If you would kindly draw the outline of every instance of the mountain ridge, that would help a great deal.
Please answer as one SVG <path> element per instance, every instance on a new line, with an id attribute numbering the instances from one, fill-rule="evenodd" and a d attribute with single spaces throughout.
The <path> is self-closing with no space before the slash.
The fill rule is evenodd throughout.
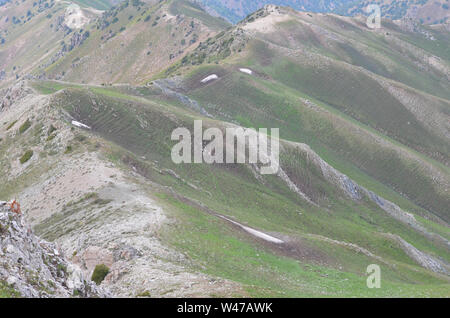
<path id="1" fill-rule="evenodd" d="M 369 29 L 363 16 L 349 17 L 331 13 L 300 12 L 286 6 L 266 5 L 233 26 L 206 13 L 200 6 L 184 0 L 168 0 L 160 2 L 124 2 L 102 13 L 75 6 L 89 21 L 61 19 L 68 7 L 64 4 L 54 5 L 13 25 L 9 19 L 4 45 L 0 47 L 0 57 L 9 56 L 12 65 L 7 65 L 0 88 L 0 173 L 8 181 L 0 184 L 0 200 L 16 199 L 22 204 L 24 217 L 39 237 L 55 244 L 89 278 L 98 266 L 107 267 L 109 271 L 99 285 L 122 297 L 449 297 L 450 233 L 449 228 L 450 150 L 450 77 L 449 32 L 444 26 L 427 26 L 412 20 L 383 20 L 381 29 Z M 229 127 L 279 128 L 279 169 L 274 175 L 261 174 L 261 164 L 203 164 L 175 163 L 170 156 L 177 141 L 172 139 L 174 129 L 184 127 L 193 136 L 198 119 L 204 129 L 214 128 L 224 134 Z M 20 45 L 40 30 L 52 37 L 34 53 L 40 62 L 29 61 L 25 51 L 38 48 L 34 41 Z M 367 267 L 378 263 L 382 272 L 382 289 L 367 289 Z M 182 47 L 186 50 L 170 60 Z M 197 41 L 188 45 L 196 33 Z"/>
<path id="2" fill-rule="evenodd" d="M 32 297 L 74 297 L 103 298 L 111 296 L 108 291 L 98 287 L 91 281 L 84 276 L 79 268 L 65 260 L 55 245 L 37 238 L 25 224 L 21 215 L 11 211 L 5 202 L 0 202 L 0 298 L 4 292 L 8 296 Z"/>
<path id="3" fill-rule="evenodd" d="M 261 0 L 257 1 L 235 0 L 222 1 L 212 0 L 197 0 L 201 3 L 212 13 L 226 18 L 231 22 L 236 23 L 255 11 L 267 4 L 292 7 L 293 9 L 318 13 L 326 13 L 326 12 L 352 16 L 359 15 L 365 15 L 365 8 L 370 4 L 379 4 L 381 9 L 382 17 L 395 20 L 407 17 L 417 19 L 422 23 L 431 24 L 445 23 L 449 19 L 448 3 L 446 0 L 436 1 L 419 1 L 417 0 L 396 2 L 388 0 L 369 1 L 361 0 L 320 1 L 298 0 Z"/>

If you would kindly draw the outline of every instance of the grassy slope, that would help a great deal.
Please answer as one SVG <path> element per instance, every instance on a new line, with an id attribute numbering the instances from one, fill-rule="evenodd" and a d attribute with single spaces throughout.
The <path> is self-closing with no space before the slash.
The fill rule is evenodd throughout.
<path id="1" fill-rule="evenodd" d="M 340 270 L 314 264 L 307 261 L 300 262 L 290 258 L 274 254 L 247 239 L 238 237 L 216 220 L 180 202 L 174 202 L 169 206 L 177 208 L 176 215 L 183 220 L 183 225 L 168 232 L 165 237 L 181 250 L 185 251 L 191 258 L 199 260 L 202 267 L 209 273 L 237 281 L 247 285 L 247 289 L 251 296 L 258 297 L 350 297 L 354 296 L 365 297 L 401 297 L 416 296 L 427 297 L 434 296 L 441 297 L 447 295 L 448 284 L 431 283 L 432 279 L 423 277 L 428 283 L 410 284 L 423 274 L 416 272 L 412 276 L 406 266 L 399 271 L 393 270 L 388 266 L 381 266 L 383 275 L 383 287 L 379 290 L 366 289 L 363 269 L 374 260 L 335 246 L 317 246 L 323 251 L 334 256 L 345 270 Z M 354 271 L 348 271 L 352 266 Z"/>
<path id="2" fill-rule="evenodd" d="M 287 139 L 306 143 L 310 145 L 331 163 L 340 162 L 339 158 L 348 160 L 365 173 L 396 189 L 408 194 L 411 199 L 423 206 L 429 208 L 445 218 L 448 197 L 443 193 L 441 188 L 435 186 L 425 167 L 418 161 L 396 151 L 396 145 L 386 141 L 391 146 L 384 146 L 375 141 L 368 132 L 368 128 L 356 124 L 344 117 L 314 111 L 304 105 L 298 99 L 302 97 L 312 98 L 287 89 L 283 86 L 260 79 L 253 80 L 244 75 L 234 72 L 227 75 L 219 82 L 193 91 L 193 96 L 207 108 L 208 112 L 224 114 L 223 119 L 231 119 L 245 126 L 260 127 L 282 127 L 281 136 Z M 192 76 L 195 81 L 213 70 L 209 69 L 200 72 L 200 76 Z M 448 173 L 448 168 L 435 163 L 441 173 Z M 353 177 L 354 168 L 343 170 Z M 209 102 L 214 99 L 214 103 Z"/>
<path id="3" fill-rule="evenodd" d="M 418 268 L 398 247 L 378 233 L 383 232 L 397 233 L 417 247 L 432 254 L 444 256 L 449 254 L 441 247 L 436 246 L 402 224 L 394 221 L 371 203 L 363 202 L 357 204 L 342 198 L 342 194 L 325 180 L 297 153 L 282 155 L 283 165 L 295 167 L 294 175 L 301 175 L 309 189 L 309 194 L 318 198 L 320 203 L 329 205 L 331 210 L 314 207 L 296 197 L 281 181 L 274 177 L 267 176 L 265 184 L 259 183 L 247 168 L 241 166 L 173 165 L 168 157 L 173 142 L 169 140 L 171 130 L 179 125 L 191 126 L 195 115 L 150 89 L 141 89 L 141 93 L 152 100 L 123 93 L 118 89 L 91 88 L 87 89 L 73 88 L 58 96 L 54 103 L 65 108 L 77 119 L 91 126 L 97 134 L 119 146 L 112 146 L 111 158 L 123 165 L 131 165 L 149 180 L 173 188 L 170 192 L 158 190 L 159 201 L 180 221 L 166 230 L 165 238 L 186 253 L 209 273 L 234 280 L 245 284 L 252 296 L 345 296 L 361 294 L 367 296 L 445 295 L 443 281 Z M 262 230 L 283 233 L 302 241 L 307 246 L 320 255 L 325 254 L 331 256 L 316 260 L 304 257 L 297 260 L 262 244 L 226 225 L 190 200 L 199 201 L 213 211 L 230 216 L 243 223 Z M 389 266 L 383 267 L 387 288 L 374 293 L 365 288 L 364 270 L 367 265 L 377 261 L 307 236 L 309 232 L 360 245 L 398 265 L 402 270 Z M 173 170 L 182 178 L 199 187 L 199 191 L 169 174 L 159 172 L 164 168 Z M 92 100 L 96 101 L 96 108 L 92 108 Z M 158 169 L 152 168 L 156 161 Z M 142 126 L 145 121 L 152 124 Z M 341 288 L 343 280 L 346 288 Z"/>
<path id="4" fill-rule="evenodd" d="M 396 80 L 397 85 L 412 85 L 409 79 L 414 78 L 422 86 L 408 89 L 413 98 L 424 96 L 429 101 L 420 105 L 423 109 L 437 117 L 447 118 L 450 104 L 447 98 L 449 84 L 441 78 L 439 85 L 435 85 L 439 75 L 436 69 L 421 72 L 419 76 L 412 64 L 417 62 L 418 49 L 409 47 L 391 48 L 384 35 L 377 35 L 363 30 L 358 22 L 332 17 L 313 17 L 288 11 L 294 20 L 278 24 L 276 34 L 256 34 L 257 40 L 250 40 L 245 53 L 233 54 L 223 61 L 223 66 L 214 66 L 214 55 L 204 61 L 212 60 L 209 66 L 194 67 L 189 64 L 192 58 L 188 58 L 181 72 L 194 68 L 185 83 L 190 94 L 212 113 L 223 119 L 236 121 L 245 126 L 267 127 L 275 125 L 282 128 L 284 138 L 308 143 L 329 162 L 341 168 L 351 176 L 355 176 L 354 171 L 368 175 L 409 198 L 415 203 L 449 221 L 448 209 L 449 203 L 447 191 L 449 180 L 448 162 L 450 147 L 448 141 L 439 131 L 429 128 L 428 124 L 411 112 L 408 105 L 403 104 L 377 82 L 372 73 Z M 393 26 L 389 30 L 391 38 L 407 37 L 411 42 L 416 37 Z M 205 86 L 198 85 L 201 79 L 212 73 L 220 74 L 221 80 Z M 292 28 L 291 21 L 298 27 L 303 20 L 314 21 L 320 29 Z M 249 67 L 258 73 L 251 78 L 238 72 L 238 67 Z M 301 102 L 301 98 L 311 100 L 321 108 L 320 112 L 314 111 Z M 404 78 L 396 77 L 396 70 L 407 69 L 410 74 Z M 448 40 L 443 33 L 435 33 L 441 46 Z M 349 56 L 339 49 L 344 45 L 353 49 Z M 326 35 L 327 42 L 319 35 L 329 32 L 335 32 L 336 36 Z M 344 40 L 331 40 L 348 32 Z M 400 50 L 409 50 L 411 55 L 404 53 L 400 60 Z M 387 60 L 389 67 L 383 70 L 380 66 Z M 355 40 L 364 43 L 363 49 Z M 367 53 L 366 47 L 371 47 L 371 53 Z M 307 59 L 309 52 L 315 55 Z M 361 56 L 356 62 L 354 56 Z M 448 65 L 448 59 L 441 62 Z M 430 86 L 436 90 L 427 91 Z M 325 50 L 329 56 L 323 56 Z M 216 37 L 215 42 L 222 41 Z"/>
<path id="5" fill-rule="evenodd" d="M 158 73 L 172 63 L 180 59 L 188 52 L 195 48 L 199 42 L 228 26 L 226 22 L 208 15 L 184 1 L 175 0 L 161 2 L 153 5 L 149 4 L 143 4 L 136 6 L 127 1 L 107 12 L 107 16 L 84 28 L 90 31 L 90 37 L 79 47 L 70 52 L 66 56 L 47 68 L 44 72 L 51 78 L 62 76 L 67 81 L 91 83 L 95 84 L 124 82 L 138 84 L 144 82 L 146 78 Z"/>
<path id="6" fill-rule="evenodd" d="M 243 283 L 251 296 L 441 296 L 448 297 L 448 280 L 419 267 L 394 243 L 382 233 L 396 233 L 419 249 L 450 262 L 448 249 L 427 239 L 403 224 L 394 220 L 368 200 L 353 202 L 325 178 L 303 153 L 292 150 L 283 152 L 281 158 L 282 166 L 305 193 L 319 205 L 312 205 L 297 197 L 279 178 L 266 175 L 261 183 L 248 167 L 240 165 L 173 165 L 169 155 L 174 142 L 169 139 L 172 129 L 181 126 L 192 128 L 193 120 L 201 117 L 178 102 L 165 97 L 155 88 L 106 88 L 49 82 L 39 82 L 34 87 L 47 94 L 61 91 L 54 97 L 52 105 L 63 109 L 76 119 L 92 127 L 92 131 L 109 142 L 108 157 L 128 170 L 132 168 L 160 187 L 149 186 L 158 200 L 177 221 L 168 227 L 162 235 L 165 240 L 190 256 L 195 269 Z M 378 114 L 371 114 L 367 108 L 358 109 L 365 119 L 344 112 L 345 96 L 340 105 L 328 104 L 327 91 L 315 91 L 317 87 L 308 84 L 296 72 L 305 68 L 298 61 L 284 58 L 277 52 L 258 50 L 244 60 L 232 56 L 221 66 L 196 67 L 185 81 L 189 93 L 220 121 L 203 118 L 207 125 L 222 125 L 220 120 L 237 122 L 246 126 L 265 127 L 281 127 L 282 138 L 308 143 L 328 162 L 339 168 L 361 184 L 395 202 L 407 210 L 421 216 L 420 221 L 443 236 L 449 237 L 448 227 L 437 223 L 435 218 L 415 203 L 436 211 L 444 218 L 447 198 L 426 173 L 428 164 L 448 178 L 448 168 L 392 139 L 405 137 L 387 133 L 373 125 Z M 382 265 L 382 290 L 366 289 L 365 272 L 367 265 L 380 261 L 321 240 L 312 234 L 357 244 L 382 257 L 389 265 Z M 276 235 L 288 236 L 298 250 L 286 251 L 256 240 L 214 216 L 211 212 L 223 214 L 251 227 Z M 37 178 L 46 166 L 36 165 L 30 167 L 13 182 L 0 186 L 0 196 L 10 196 Z M 12 145 L 31 145 L 40 129 L 36 127 L 1 142 L 0 153 L 7 153 Z M 221 80 L 205 86 L 199 85 L 199 80 L 214 72 L 220 74 Z M 258 76 L 250 77 L 237 71 L 237 66 L 247 66 L 258 71 Z M 307 107 L 299 98 L 307 98 L 319 105 L 319 111 Z M 273 66 L 279 63 L 295 63 L 280 74 Z M 428 132 L 422 138 L 430 138 L 433 146 L 437 139 Z M 408 156 L 395 151 L 393 147 L 406 149 Z M 371 133 L 382 137 L 381 144 L 371 137 Z M 297 86 L 291 84 L 289 78 L 304 84 Z M 427 164 L 417 166 L 417 156 Z M 414 134 L 422 128 L 418 123 L 413 129 Z M 410 199 L 398 193 L 407 193 Z M 377 64 L 370 63 L 376 71 Z M 340 61 L 346 57 L 337 55 Z M 402 109 L 400 115 L 408 114 Z M 178 177 L 166 169 L 173 170 Z"/>
<path id="7" fill-rule="evenodd" d="M 58 50 L 60 42 L 66 37 L 61 29 L 56 31 L 56 17 L 63 14 L 67 4 L 57 3 L 41 10 L 37 7 L 33 6 L 33 1 L 28 0 L 20 4 L 16 3 L 10 7 L 4 13 L 9 22 L 0 26 L 0 37 L 5 38 L 5 43 L 0 46 L 0 69 L 5 70 L 8 79 L 15 79 L 16 75 L 21 77 L 32 72 L 32 70 L 38 68 Z M 15 24 L 11 22 L 13 17 L 23 17 L 20 23 Z M 28 9 L 32 15 L 27 17 Z M 36 37 L 40 39 L 39 42 L 35 42 Z"/>

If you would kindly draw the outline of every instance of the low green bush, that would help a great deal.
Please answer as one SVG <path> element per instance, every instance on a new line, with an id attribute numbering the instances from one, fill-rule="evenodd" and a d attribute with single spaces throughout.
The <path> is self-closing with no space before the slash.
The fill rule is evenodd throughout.
<path id="1" fill-rule="evenodd" d="M 29 150 L 24 153 L 24 154 L 20 159 L 21 164 L 23 164 L 27 162 L 29 160 L 30 160 L 33 155 L 33 151 L 31 150 Z"/>
<path id="2" fill-rule="evenodd" d="M 63 153 L 67 154 L 71 152 L 72 152 L 73 149 L 72 146 L 68 145 L 70 146 L 67 146 L 65 152 Z"/>
<path id="3" fill-rule="evenodd" d="M 92 275 L 91 280 L 95 282 L 98 286 L 103 281 L 109 272 L 109 268 L 105 265 L 103 264 L 99 264 L 98 266 L 97 264 Z"/>
<path id="4" fill-rule="evenodd" d="M 14 121 L 8 125 L 8 128 L 7 126 L 6 130 L 10 130 L 17 122 L 17 120 Z"/>
<path id="5" fill-rule="evenodd" d="M 20 126 L 19 131 L 21 135 L 23 133 L 31 127 L 31 123 L 29 119 L 28 119 Z"/>

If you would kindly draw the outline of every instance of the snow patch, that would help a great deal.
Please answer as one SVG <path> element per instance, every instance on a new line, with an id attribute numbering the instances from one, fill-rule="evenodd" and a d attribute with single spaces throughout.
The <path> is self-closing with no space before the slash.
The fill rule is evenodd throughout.
<path id="1" fill-rule="evenodd" d="M 92 128 L 88 126 L 77 121 L 74 121 L 73 119 L 72 124 L 73 125 L 77 127 L 82 128 L 90 129 Z"/>
<path id="2" fill-rule="evenodd" d="M 247 232 L 255 236 L 270 242 L 278 244 L 282 244 L 285 242 L 284 241 L 254 229 L 250 228 L 232 220 L 226 217 L 220 215 L 218 216 L 240 227 Z"/>
<path id="3" fill-rule="evenodd" d="M 212 74 L 208 76 L 202 80 L 201 79 L 201 83 L 206 83 L 208 82 L 219 78 L 218 75 L 214 74 Z"/>
<path id="4" fill-rule="evenodd" d="M 253 71 L 249 69 L 245 68 L 240 68 L 240 70 L 239 68 L 240 72 L 245 73 L 251 75 L 253 74 Z"/>

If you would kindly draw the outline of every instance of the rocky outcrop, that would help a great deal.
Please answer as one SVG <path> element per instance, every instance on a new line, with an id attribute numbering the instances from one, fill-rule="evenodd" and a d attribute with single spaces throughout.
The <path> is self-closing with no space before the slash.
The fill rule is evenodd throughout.
<path id="1" fill-rule="evenodd" d="M 407 225 L 431 240 L 437 240 L 441 242 L 450 249 L 450 242 L 445 238 L 440 235 L 430 231 L 417 221 L 414 215 L 404 210 L 394 203 L 381 197 L 357 183 L 344 174 L 332 167 L 326 162 L 306 144 L 291 142 L 287 142 L 285 143 L 293 146 L 307 154 L 307 158 L 320 169 L 325 179 L 336 185 L 350 198 L 355 201 L 359 201 L 366 197 L 375 203 L 388 214 L 395 219 Z"/>
<path id="2" fill-rule="evenodd" d="M 65 24 L 65 15 L 60 15 L 62 16 L 58 16 L 55 25 L 55 31 L 63 30 L 65 36 L 66 35 L 70 34 L 71 31 L 72 33 L 72 29 Z"/>
<path id="3" fill-rule="evenodd" d="M 109 292 L 99 287 L 91 281 L 85 278 L 80 268 L 66 261 L 56 245 L 42 240 L 35 236 L 30 228 L 26 225 L 21 215 L 11 212 L 8 205 L 4 202 L 0 202 L 0 281 L 13 289 L 23 297 L 109 297 Z"/>
<path id="4" fill-rule="evenodd" d="M 62 58 L 69 52 L 78 47 L 82 45 L 86 39 L 90 36 L 90 34 L 87 30 L 83 33 L 82 31 L 78 31 L 73 33 L 70 39 L 68 44 L 64 42 L 63 43 L 61 49 L 56 52 L 51 58 L 44 66 L 47 67 L 55 63 Z M 64 31 L 66 35 L 71 33 L 73 31 L 65 25 Z"/>
<path id="5" fill-rule="evenodd" d="M 70 51 L 77 47 L 81 46 L 85 40 L 89 37 L 89 32 L 87 31 L 86 30 L 83 34 L 80 30 L 80 32 L 74 32 L 70 40 L 70 45 L 69 43 L 68 51 Z"/>
<path id="6" fill-rule="evenodd" d="M 450 275 L 450 265 L 443 260 L 438 259 L 430 255 L 419 250 L 409 243 L 404 240 L 400 236 L 392 234 L 386 234 L 386 236 L 395 241 L 396 241 L 409 257 L 423 267 L 437 273 L 445 274 L 446 275 Z"/>
<path id="7" fill-rule="evenodd" d="M 0 111 L 11 106 L 15 101 L 20 99 L 22 98 L 31 92 L 31 88 L 27 87 L 24 81 L 20 81 L 15 84 L 15 85 L 8 88 L 2 92 L 0 94 Z"/>
<path id="8" fill-rule="evenodd" d="M 186 106 L 194 110 L 199 112 L 203 115 L 210 117 L 212 117 L 198 102 L 181 93 L 176 91 L 179 86 L 178 80 L 180 80 L 176 78 L 171 79 L 163 79 L 157 80 L 153 82 L 155 86 L 161 90 L 163 94 L 169 97 L 177 99 Z"/>

